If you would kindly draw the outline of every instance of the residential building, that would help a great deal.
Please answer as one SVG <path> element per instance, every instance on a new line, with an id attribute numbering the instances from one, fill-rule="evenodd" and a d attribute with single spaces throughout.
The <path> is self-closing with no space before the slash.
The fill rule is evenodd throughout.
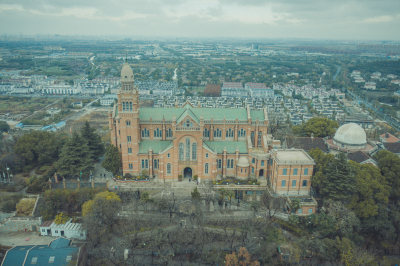
<path id="1" fill-rule="evenodd" d="M 238 82 L 224 82 L 221 91 L 221 96 L 236 97 L 247 97 L 248 95 L 248 91 L 243 87 L 242 83 Z"/>

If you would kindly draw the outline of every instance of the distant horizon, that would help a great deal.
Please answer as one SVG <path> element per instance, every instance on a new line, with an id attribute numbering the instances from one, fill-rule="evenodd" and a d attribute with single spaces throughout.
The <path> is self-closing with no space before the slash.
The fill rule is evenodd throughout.
<path id="1" fill-rule="evenodd" d="M 38 40 L 45 39 L 63 40 L 65 38 L 72 38 L 75 40 L 106 40 L 108 39 L 114 41 L 165 41 L 163 40 L 172 41 L 188 40 L 199 41 L 222 41 L 233 40 L 243 42 L 265 42 L 269 41 L 302 42 L 325 42 L 340 43 L 349 42 L 353 43 L 362 42 L 371 43 L 400 44 L 400 40 L 394 39 L 336 39 L 305 37 L 233 37 L 225 36 L 215 37 L 208 37 L 172 36 L 148 36 L 116 35 L 109 34 L 105 35 L 99 35 L 67 34 L 14 34 L 0 33 L 0 40 L 4 40 L 6 38 L 22 39 L 37 38 Z"/>

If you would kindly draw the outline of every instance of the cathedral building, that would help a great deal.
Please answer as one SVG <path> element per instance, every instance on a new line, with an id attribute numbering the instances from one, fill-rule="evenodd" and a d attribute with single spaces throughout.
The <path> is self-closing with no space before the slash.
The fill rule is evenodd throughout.
<path id="1" fill-rule="evenodd" d="M 119 148 L 122 155 L 122 168 L 124 175 L 128 174 L 135 176 L 144 174 L 163 181 L 178 181 L 178 179 L 190 179 L 196 176 L 202 180 L 216 180 L 217 178 L 234 177 L 241 179 L 254 178 L 268 180 L 277 194 L 290 194 L 305 195 L 309 192 L 314 162 L 303 150 L 278 150 L 273 148 L 280 145 L 279 141 L 274 141 L 268 133 L 268 117 L 266 109 L 260 110 L 253 110 L 248 107 L 235 109 L 219 108 L 205 108 L 197 107 L 187 103 L 181 107 L 162 108 L 140 107 L 138 90 L 135 85 L 133 71 L 126 62 L 121 69 L 121 88 L 118 94 L 118 101 L 109 117 L 109 124 L 112 144 Z"/>

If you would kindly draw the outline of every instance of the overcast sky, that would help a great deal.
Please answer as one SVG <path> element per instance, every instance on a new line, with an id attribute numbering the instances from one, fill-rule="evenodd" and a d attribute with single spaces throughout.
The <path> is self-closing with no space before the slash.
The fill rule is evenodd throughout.
<path id="1" fill-rule="evenodd" d="M 0 0 L 0 34 L 49 34 L 106 36 L 106 35 L 154 37 L 222 37 L 257 38 L 312 38 L 316 39 L 383 40 L 400 40 L 400 0 L 277 0 L 273 1 L 259 0 Z"/>

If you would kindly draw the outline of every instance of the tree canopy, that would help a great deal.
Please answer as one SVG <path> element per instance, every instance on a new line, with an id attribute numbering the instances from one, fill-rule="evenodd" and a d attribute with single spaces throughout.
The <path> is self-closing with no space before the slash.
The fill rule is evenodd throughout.
<path id="1" fill-rule="evenodd" d="M 3 132 L 8 132 L 10 128 L 10 127 L 6 121 L 0 121 L 0 130 L 1 134 Z"/>
<path id="2" fill-rule="evenodd" d="M 81 136 L 75 132 L 67 141 L 64 145 L 61 151 L 59 159 L 56 166 L 58 173 L 67 178 L 76 177 L 80 176 L 82 171 L 82 175 L 88 176 L 90 172 L 93 168 L 93 163 L 90 151 L 85 140 Z"/>
<path id="3" fill-rule="evenodd" d="M 294 133 L 303 136 L 325 137 L 333 135 L 338 127 L 338 123 L 337 122 L 324 117 L 314 117 L 310 119 L 307 122 L 297 126 L 293 126 L 293 129 Z"/>
<path id="4" fill-rule="evenodd" d="M 95 162 L 104 152 L 104 146 L 101 140 L 101 136 L 96 133 L 94 128 L 90 126 L 89 122 L 87 120 L 84 125 L 81 129 L 81 137 L 83 138 L 87 145 L 89 150 L 91 159 Z"/>
<path id="5" fill-rule="evenodd" d="M 121 156 L 119 151 L 118 148 L 113 145 L 108 145 L 106 149 L 104 161 L 102 162 L 102 166 L 107 170 L 111 172 L 115 175 L 119 174 L 122 162 Z"/>
<path id="6" fill-rule="evenodd" d="M 63 135 L 49 132 L 39 131 L 32 131 L 26 134 L 25 134 L 18 138 L 14 147 L 14 151 L 22 158 L 27 166 L 34 167 L 41 166 L 47 164 L 51 164 L 55 162 L 58 158 L 62 147 L 65 141 L 65 136 Z"/>
<path id="7" fill-rule="evenodd" d="M 390 194 L 390 199 L 397 202 L 400 198 L 400 158 L 395 154 L 386 150 L 382 150 L 377 153 L 375 157 L 378 163 L 378 165 L 382 175 L 384 176 L 388 183 L 391 189 Z"/>

